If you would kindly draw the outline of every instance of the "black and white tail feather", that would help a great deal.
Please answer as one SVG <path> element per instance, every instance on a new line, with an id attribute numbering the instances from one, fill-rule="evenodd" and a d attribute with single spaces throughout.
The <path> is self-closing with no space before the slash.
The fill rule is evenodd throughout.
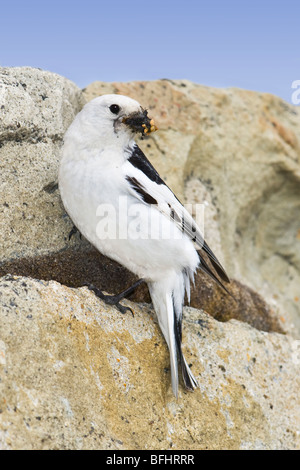
<path id="1" fill-rule="evenodd" d="M 178 358 L 181 365 L 182 375 L 185 387 L 191 391 L 198 387 L 198 383 L 191 371 L 187 363 L 182 351 L 182 316 L 184 300 L 185 292 L 186 292 L 188 298 L 188 302 L 190 302 L 190 281 L 194 279 L 194 274 L 185 269 L 182 273 L 183 279 L 184 289 L 182 290 L 179 286 L 173 290 L 173 306 L 175 322 L 175 336 L 177 352 Z M 177 279 L 182 285 L 182 283 L 179 276 Z M 178 395 L 174 392 L 176 396 Z"/>
<path id="2" fill-rule="evenodd" d="M 185 293 L 186 289 L 188 296 L 190 291 L 190 279 L 186 272 L 182 272 L 181 275 L 174 276 L 173 279 L 167 279 L 162 282 L 148 283 L 149 290 L 154 308 L 156 312 L 159 324 L 168 346 L 170 354 L 170 361 L 172 389 L 175 396 L 178 397 L 178 385 L 179 381 L 178 372 L 178 361 L 180 362 L 184 384 L 187 389 L 191 391 L 198 387 L 197 381 L 193 375 L 187 363 L 182 351 L 182 315 Z"/>

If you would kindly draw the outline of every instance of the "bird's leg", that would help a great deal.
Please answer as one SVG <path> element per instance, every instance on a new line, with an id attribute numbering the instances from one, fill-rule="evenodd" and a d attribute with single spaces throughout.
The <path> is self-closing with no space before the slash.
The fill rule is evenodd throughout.
<path id="1" fill-rule="evenodd" d="M 73 235 L 77 233 L 78 231 L 77 227 L 74 224 L 68 236 L 69 240 L 70 241 Z M 80 234 L 80 240 L 82 237 L 81 232 Z"/>
<path id="2" fill-rule="evenodd" d="M 85 284 L 89 289 L 90 290 L 94 291 L 95 294 L 106 303 L 113 306 L 117 307 L 119 311 L 123 314 L 125 314 L 128 309 L 134 316 L 134 314 L 131 308 L 129 307 L 122 306 L 119 302 L 124 298 L 134 292 L 135 289 L 143 282 L 145 282 L 144 279 L 140 279 L 137 281 L 131 286 L 122 292 L 116 295 L 106 295 L 100 290 L 93 285 L 91 284 Z"/>

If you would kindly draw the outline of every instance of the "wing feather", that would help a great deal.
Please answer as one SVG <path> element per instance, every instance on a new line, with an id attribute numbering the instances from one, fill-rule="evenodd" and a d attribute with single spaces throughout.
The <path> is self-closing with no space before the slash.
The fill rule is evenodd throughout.
<path id="1" fill-rule="evenodd" d="M 137 145 L 135 145 L 131 156 L 124 165 L 124 174 L 127 186 L 127 190 L 142 202 L 157 207 L 158 210 L 167 217 L 171 218 L 176 226 L 192 240 L 198 248 L 197 250 L 200 260 L 200 268 L 210 276 L 228 292 L 226 289 L 204 260 L 201 250 L 207 255 L 217 275 L 225 282 L 230 282 L 229 278 L 221 264 L 204 239 L 200 229 L 191 215 L 184 207 L 171 190 L 163 181 L 155 169 Z"/>

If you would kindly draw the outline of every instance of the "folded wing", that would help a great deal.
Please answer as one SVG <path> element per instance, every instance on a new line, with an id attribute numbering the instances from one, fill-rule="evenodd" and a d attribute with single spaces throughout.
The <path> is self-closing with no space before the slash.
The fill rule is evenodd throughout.
<path id="1" fill-rule="evenodd" d="M 145 204 L 149 204 L 153 205 L 163 214 L 173 220 L 174 224 L 194 242 L 200 259 L 200 268 L 205 272 L 224 289 L 228 291 L 219 279 L 227 283 L 230 281 L 223 267 L 204 239 L 198 226 L 192 217 L 161 178 L 158 173 L 138 146 L 134 145 L 130 156 L 124 165 L 124 174 L 128 191 Z M 213 271 L 204 258 L 205 254 L 213 267 Z"/>

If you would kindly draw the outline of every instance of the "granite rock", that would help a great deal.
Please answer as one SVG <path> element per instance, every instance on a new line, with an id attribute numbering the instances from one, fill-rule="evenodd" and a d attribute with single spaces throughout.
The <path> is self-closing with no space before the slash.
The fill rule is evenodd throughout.
<path id="1" fill-rule="evenodd" d="M 247 322 L 266 331 L 287 331 L 298 335 L 297 261 L 290 268 L 293 272 L 288 279 L 289 287 L 279 290 L 277 284 L 272 284 L 265 271 L 260 270 L 260 259 L 256 253 L 250 260 L 248 269 L 241 270 L 245 262 L 242 251 L 237 252 L 238 244 L 244 241 L 238 226 L 233 237 L 228 231 L 228 226 L 236 226 L 236 218 L 230 219 L 229 206 L 223 202 L 230 199 L 231 188 L 223 182 L 223 194 L 211 179 L 195 175 L 202 164 L 202 157 L 197 161 L 195 154 L 199 135 L 207 135 L 206 140 L 218 142 L 220 149 L 211 157 L 204 170 L 215 178 L 218 184 L 232 172 L 231 179 L 238 179 L 234 165 L 229 165 L 225 173 L 217 161 L 220 157 L 219 153 L 229 146 L 230 132 L 221 138 L 219 126 L 214 125 L 218 115 L 218 123 L 230 120 L 226 113 L 230 102 L 234 108 L 251 95 L 252 114 L 256 112 L 257 102 L 269 99 L 269 95 L 259 95 L 248 92 L 217 90 L 199 86 L 186 81 L 175 82 L 166 80 L 160 81 L 116 84 L 96 83 L 89 86 L 83 93 L 71 82 L 54 74 L 31 68 L 1 69 L 1 91 L 3 114 L 0 131 L 2 190 L 0 196 L 0 207 L 3 224 L 1 232 L 2 248 L 0 259 L 0 276 L 9 273 L 57 280 L 74 288 L 88 282 L 96 284 L 99 288 L 114 292 L 125 289 L 134 279 L 132 274 L 100 255 L 84 240 L 75 235 L 70 242 L 68 235 L 73 225 L 64 210 L 56 186 L 59 152 L 65 130 L 85 101 L 105 92 L 125 93 L 138 99 L 144 104 L 149 102 L 149 109 L 159 125 L 159 131 L 149 138 L 139 143 L 170 186 L 184 203 L 188 203 L 192 212 L 195 205 L 202 204 L 205 209 L 205 235 L 209 243 L 232 277 L 237 279 L 232 290 L 239 290 L 239 306 L 237 307 L 221 295 L 219 287 L 213 284 L 201 272 L 197 275 L 191 306 L 204 309 L 220 319 L 238 318 L 244 321 L 245 301 L 247 305 Z M 253 291 L 256 297 L 262 293 L 260 304 L 265 304 L 261 310 L 249 309 L 248 295 Z M 147 289 L 141 288 L 133 299 L 149 301 Z M 287 262 L 288 258 L 274 255 L 280 262 L 276 270 L 280 271 L 281 262 Z M 254 243 L 252 238 L 249 242 L 249 250 Z M 203 227 L 201 211 L 199 223 Z M 295 116 L 291 126 L 298 122 Z M 241 195 L 244 186 L 240 180 Z M 202 141 L 200 148 L 206 149 Z M 247 132 L 245 123 L 242 131 Z M 268 299 L 269 306 L 263 299 Z M 241 167 L 244 161 L 240 158 Z"/>
<path id="2" fill-rule="evenodd" d="M 159 80 L 150 82 L 108 83 L 94 82 L 84 90 L 85 99 L 89 100 L 104 93 L 119 93 L 133 97 L 149 109 L 149 115 L 154 117 L 159 130 L 140 143 L 161 175 L 184 203 L 193 204 L 205 204 L 205 219 L 199 221 L 204 230 L 207 240 L 231 276 L 261 294 L 284 321 L 290 331 L 299 336 L 300 328 L 300 141 L 300 109 L 270 94 L 237 89 L 217 89 L 195 84 L 186 80 Z"/>
<path id="3" fill-rule="evenodd" d="M 60 148 L 62 144 L 64 133 L 81 107 L 83 102 L 81 90 L 68 80 L 56 74 L 28 67 L 0 68 L 0 161 L 1 189 L 0 194 L 1 244 L 0 262 L 56 252 L 65 246 L 65 229 L 70 223 L 67 218 L 63 217 L 65 212 L 61 204 L 58 191 L 51 191 L 51 182 L 56 182 Z"/>
<path id="4" fill-rule="evenodd" d="M 138 304 L 125 301 L 134 311 L 134 317 L 107 306 L 86 288 L 72 289 L 53 281 L 48 282 L 21 277 L 6 276 L 0 279 L 0 448 L 5 449 L 153 449 L 189 450 L 202 449 L 300 449 L 299 426 L 300 418 L 299 383 L 300 343 L 286 335 L 262 332 L 236 320 L 221 323 L 202 311 L 187 307 L 184 312 L 184 348 L 186 357 L 201 387 L 191 394 L 180 387 L 178 401 L 174 398 L 170 384 L 169 355 L 152 309 L 146 304 Z"/>
<path id="5" fill-rule="evenodd" d="M 82 92 L 72 82 L 49 72 L 25 67 L 12 69 L 0 68 L 0 214 L 1 220 L 0 291 L 0 446 L 5 449 L 269 449 L 299 449 L 299 431 L 300 295 L 299 144 L 300 112 L 275 96 L 234 89 L 218 90 L 183 81 L 160 80 L 152 82 L 94 83 Z M 151 307 L 147 288 L 143 284 L 126 303 L 134 310 L 135 316 L 124 315 L 105 305 L 82 285 L 89 282 L 108 292 L 115 293 L 129 286 L 136 278 L 127 270 L 98 253 L 77 233 L 69 240 L 72 222 L 64 211 L 56 185 L 60 149 L 65 131 L 86 100 L 110 92 L 126 94 L 140 101 L 157 121 L 159 131 L 138 143 L 169 185 L 203 226 L 203 212 L 195 210 L 200 204 L 205 210 L 204 229 L 206 239 L 232 278 L 229 288 L 235 300 L 199 272 L 191 296 L 191 306 L 184 309 L 184 347 L 187 358 L 200 383 L 200 389 L 192 394 L 180 388 L 179 401 L 175 400 L 170 390 L 169 355 Z"/>

